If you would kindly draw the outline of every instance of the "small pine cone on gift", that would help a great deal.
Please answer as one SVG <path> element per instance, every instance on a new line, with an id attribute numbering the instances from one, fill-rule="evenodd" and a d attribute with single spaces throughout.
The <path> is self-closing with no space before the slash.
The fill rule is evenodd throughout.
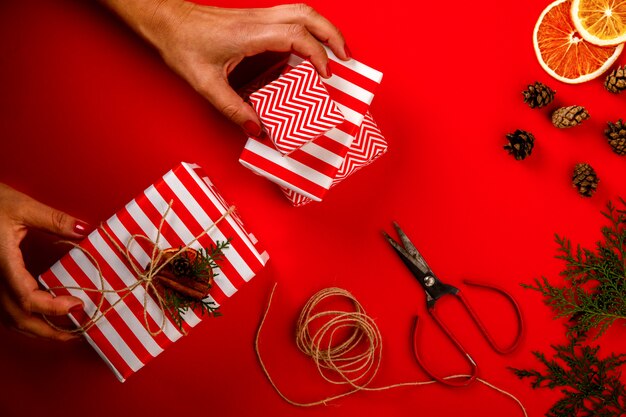
<path id="1" fill-rule="evenodd" d="M 178 257 L 174 258 L 171 262 L 171 267 L 172 271 L 176 276 L 183 277 L 191 277 L 194 272 L 191 263 L 189 259 L 183 255 L 179 255 Z"/>
<path id="2" fill-rule="evenodd" d="M 504 149 L 507 150 L 510 155 L 514 156 L 516 160 L 522 160 L 531 154 L 534 146 L 535 139 L 533 134 L 529 132 L 523 130 L 517 129 L 515 132 L 507 134 L 506 136 L 509 141 L 509 144 L 504 145 Z"/>
<path id="3" fill-rule="evenodd" d="M 568 128 L 573 127 L 581 123 L 590 117 L 589 114 L 583 106 L 573 106 L 563 107 L 558 109 L 553 112 L 552 117 L 552 123 L 555 127 L 562 128 Z"/>
<path id="4" fill-rule="evenodd" d="M 536 82 L 532 85 L 529 85 L 527 89 L 521 93 L 524 95 L 524 102 L 528 104 L 530 108 L 540 108 L 549 104 L 553 101 L 556 92 L 549 87 L 540 82 Z"/>
<path id="5" fill-rule="evenodd" d="M 577 188 L 578 192 L 581 196 L 587 197 L 591 197 L 596 190 L 599 180 L 595 171 L 589 164 L 585 163 L 580 163 L 575 166 L 573 174 L 572 181 L 572 185 Z"/>
<path id="6" fill-rule="evenodd" d="M 615 153 L 621 156 L 626 155 L 626 124 L 623 123 L 622 119 L 620 119 L 614 123 L 608 122 L 608 127 L 605 131 L 605 136 L 607 137 L 609 144 Z"/>
<path id="7" fill-rule="evenodd" d="M 624 67 L 619 67 L 608 74 L 605 80 L 605 87 L 609 92 L 613 93 L 618 94 L 625 90 L 626 90 L 626 66 Z"/>

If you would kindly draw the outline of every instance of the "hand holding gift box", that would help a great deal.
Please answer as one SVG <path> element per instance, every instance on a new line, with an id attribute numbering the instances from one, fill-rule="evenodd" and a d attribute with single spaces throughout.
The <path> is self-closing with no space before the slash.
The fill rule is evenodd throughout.
<path id="1" fill-rule="evenodd" d="M 122 381 L 200 322 L 202 313 L 211 312 L 260 270 L 268 260 L 268 254 L 260 248 L 254 235 L 247 233 L 240 219 L 225 202 L 199 166 L 183 162 L 129 203 L 41 276 L 39 280 L 55 294 L 70 294 L 82 299 L 85 309 L 70 316 L 77 326 L 85 330 L 84 335 Z M 168 300 L 163 287 L 171 289 L 172 285 L 183 286 L 183 296 L 179 298 L 190 302 L 190 307 L 179 311 L 175 300 Z M 206 276 L 206 280 L 178 280 L 176 275 L 190 275 L 197 278 L 198 274 L 176 273 L 199 268 L 198 264 L 204 268 L 195 270 Z M 215 248 L 222 258 L 217 269 L 213 257 L 207 256 L 206 248 Z M 168 263 L 173 258 L 187 260 L 185 262 Z M 182 321 L 176 321 L 178 311 Z M 182 294 L 177 290 L 168 293 Z"/>
<path id="2" fill-rule="evenodd" d="M 240 157 L 240 162 L 246 167 L 280 185 L 286 192 L 289 199 L 296 205 L 301 205 L 303 201 L 321 201 L 329 188 L 355 171 L 355 166 L 362 167 L 372 162 L 386 150 L 386 142 L 371 117 L 365 126 L 363 123 L 376 89 L 382 78 L 382 73 L 355 60 L 341 61 L 327 48 L 332 76 L 321 81 L 330 99 L 344 118 L 342 122 L 313 139 L 302 143 L 300 147 L 294 148 L 286 155 L 279 149 L 279 144 L 287 140 L 283 133 L 290 128 L 275 129 L 274 124 L 291 124 L 284 116 L 285 108 L 270 115 L 272 138 L 249 138 Z M 310 66 L 307 62 L 295 55 L 291 55 L 287 64 L 287 68 L 278 79 L 261 87 L 247 97 L 254 104 L 258 96 L 265 97 L 272 93 L 271 100 L 287 105 L 291 103 L 287 96 L 293 93 L 293 89 L 279 89 L 275 85 L 286 85 L 290 83 L 284 79 L 294 77 L 293 71 Z M 325 113 L 324 99 L 310 100 L 307 106 L 317 106 L 313 113 Z M 299 103 L 290 105 L 288 113 L 305 116 Z M 262 120 L 267 119 L 267 106 L 255 105 Z M 352 146 L 359 132 L 364 132 L 362 143 Z M 377 135 L 365 135 L 373 130 L 377 131 Z M 298 125 L 306 124 L 306 120 L 299 120 Z M 260 80 L 267 81 L 267 76 L 261 75 Z"/>

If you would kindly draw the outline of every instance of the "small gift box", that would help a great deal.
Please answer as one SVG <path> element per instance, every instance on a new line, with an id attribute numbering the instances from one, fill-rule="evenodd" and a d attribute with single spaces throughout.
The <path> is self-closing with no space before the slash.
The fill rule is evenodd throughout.
<path id="1" fill-rule="evenodd" d="M 54 295 L 72 295 L 82 299 L 85 310 L 69 315 L 87 339 L 122 382 L 200 322 L 203 313 L 213 312 L 266 264 L 269 257 L 260 247 L 254 235 L 247 232 L 233 208 L 228 206 L 200 167 L 193 164 L 181 163 L 120 210 L 38 278 Z"/>
<path id="2" fill-rule="evenodd" d="M 314 201 L 320 201 L 331 186 L 341 167 L 374 96 L 375 91 L 382 78 L 382 73 L 355 60 L 345 62 L 340 60 L 327 48 L 332 76 L 327 79 L 321 79 L 330 97 L 346 120 L 318 137 L 285 155 L 277 150 L 269 138 L 249 138 L 239 160 L 244 166 L 282 186 Z M 292 68 L 302 64 L 303 59 L 295 55 L 291 55 L 287 64 Z"/>
<path id="3" fill-rule="evenodd" d="M 304 61 L 278 78 L 251 94 L 249 100 L 259 117 L 265 130 L 279 152 L 288 154 L 320 136 L 341 123 L 345 120 L 343 116 L 328 93 L 314 67 L 309 61 Z"/>
<path id="4" fill-rule="evenodd" d="M 369 111 L 365 116 L 355 140 L 352 143 L 343 163 L 338 171 L 331 188 L 335 186 L 362 168 L 372 163 L 386 152 L 388 148 L 387 142 L 375 122 Z M 310 203 L 312 200 L 288 188 L 282 187 L 284 193 L 294 206 L 299 207 Z"/>

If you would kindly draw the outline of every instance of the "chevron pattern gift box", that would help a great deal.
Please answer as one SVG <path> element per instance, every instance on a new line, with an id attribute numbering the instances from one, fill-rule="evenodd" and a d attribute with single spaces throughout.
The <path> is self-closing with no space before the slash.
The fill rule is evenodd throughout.
<path id="1" fill-rule="evenodd" d="M 162 251 L 187 247 L 197 250 L 211 247 L 230 239 L 217 269 L 213 269 L 214 283 L 203 301 L 219 306 L 255 275 L 268 261 L 268 254 L 262 249 L 253 235 L 247 232 L 237 214 L 229 207 L 201 168 L 196 164 L 181 163 L 125 206 L 39 277 L 40 282 L 55 295 L 73 295 L 83 300 L 85 310 L 70 314 L 71 321 L 84 330 L 83 335 L 114 372 L 121 382 L 142 367 L 202 320 L 200 310 L 189 309 L 182 315 L 183 321 L 180 326 L 174 322 L 170 311 L 148 287 L 147 283 L 139 281 L 138 271 L 150 270 L 155 258 L 155 246 Z"/>
<path id="2" fill-rule="evenodd" d="M 341 123 L 345 120 L 343 116 L 328 93 L 314 67 L 309 61 L 305 61 L 281 76 L 253 93 L 249 96 L 249 100 L 259 117 L 265 130 L 279 152 L 288 154 L 320 136 Z"/>
<path id="3" fill-rule="evenodd" d="M 286 155 L 277 150 L 270 138 L 249 138 L 240 156 L 240 161 L 244 166 L 289 190 L 313 201 L 320 201 L 331 187 L 347 155 L 373 99 L 375 91 L 382 79 L 382 73 L 353 59 L 346 62 L 340 60 L 326 47 L 332 74 L 330 78 L 320 80 L 345 120 L 315 139 L 304 144 Z M 297 67 L 305 60 L 295 55 L 291 55 L 287 63 L 288 67 Z"/>
<path id="4" fill-rule="evenodd" d="M 331 187 L 334 187 L 362 168 L 372 163 L 381 156 L 386 153 L 388 146 L 387 142 L 379 129 L 369 111 L 365 116 L 355 140 L 352 143 L 343 163 L 336 176 Z M 287 188 L 282 187 L 282 191 L 295 207 L 299 207 L 310 203 L 312 200 Z"/>

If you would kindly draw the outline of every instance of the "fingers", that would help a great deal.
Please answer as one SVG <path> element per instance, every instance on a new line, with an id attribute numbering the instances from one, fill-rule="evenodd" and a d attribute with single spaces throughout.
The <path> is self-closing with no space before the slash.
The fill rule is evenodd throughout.
<path id="1" fill-rule="evenodd" d="M 47 291 L 37 290 L 30 293 L 27 303 L 31 313 L 40 313 L 45 315 L 56 316 L 66 315 L 73 311 L 82 310 L 83 306 L 82 302 L 79 298 L 71 296 L 59 296 L 55 297 Z"/>
<path id="2" fill-rule="evenodd" d="M 254 137 L 259 137 L 261 134 L 260 122 L 256 113 L 230 86 L 224 75 L 215 71 L 208 75 L 204 85 L 206 86 L 201 92 L 211 103 L 218 110 L 235 123 L 241 126 L 248 135 Z"/>
<path id="3" fill-rule="evenodd" d="M 304 26 L 297 24 L 276 24 L 272 25 L 260 24 L 252 24 L 250 28 L 250 32 L 246 39 L 246 55 L 254 55 L 267 51 L 284 52 L 293 51 L 310 60 L 320 74 L 327 77 L 331 75 L 328 65 L 328 59 L 325 49 L 311 34 Z M 259 137 L 261 133 L 260 122 L 256 113 L 230 86 L 224 74 L 215 71 L 205 77 L 201 93 L 221 112 L 231 120 L 242 127 L 249 136 Z"/>
<path id="4" fill-rule="evenodd" d="M 54 316 L 64 315 L 68 314 L 71 310 L 82 308 L 83 304 L 79 298 L 71 296 L 63 296 L 55 297 L 48 292 L 40 289 L 34 277 L 27 271 L 21 258 L 16 255 L 11 253 L 3 254 L 9 261 L 7 264 L 3 265 L 6 279 L 5 282 L 6 289 L 13 295 L 14 303 L 19 309 L 28 314 L 37 313 Z"/>
<path id="5" fill-rule="evenodd" d="M 315 67 L 319 73 L 326 77 L 331 75 L 328 65 L 328 58 L 324 48 L 311 34 L 304 25 L 289 23 L 291 24 L 257 25 L 253 26 L 251 30 L 251 35 L 248 41 L 248 49 L 251 54 L 257 54 L 266 51 L 285 52 L 294 51 L 303 57 L 308 58 Z"/>
<path id="6" fill-rule="evenodd" d="M 87 235 L 89 228 L 88 224 L 65 213 L 41 203 L 29 197 L 24 203 L 21 211 L 23 223 L 27 226 L 36 228 L 47 231 L 62 237 L 71 238 L 81 238 Z"/>
<path id="7" fill-rule="evenodd" d="M 78 338 L 78 334 L 67 331 L 57 330 L 51 326 L 41 318 L 32 316 L 20 321 L 19 325 L 15 327 L 17 331 L 31 337 L 39 337 L 52 340 L 61 341 L 69 341 Z"/>
<path id="8" fill-rule="evenodd" d="M 266 9 L 261 9 L 263 14 L 262 18 L 264 23 L 269 24 L 295 24 L 303 26 L 309 32 L 318 40 L 323 43 L 327 44 L 336 56 L 343 60 L 347 60 L 351 58 L 349 49 L 342 34 L 337 27 L 313 8 L 304 3 L 298 4 L 281 5 Z"/>
<path id="9" fill-rule="evenodd" d="M 36 336 L 54 340 L 65 341 L 76 338 L 77 334 L 56 329 L 49 324 L 41 317 L 23 308 L 23 304 L 30 304 L 30 302 L 21 301 L 20 303 L 16 302 L 12 295 L 0 288 L 0 303 L 4 317 L 3 320 L 7 325 L 24 334 L 30 336 Z M 45 310 L 52 312 L 60 312 L 46 305 Z"/>

